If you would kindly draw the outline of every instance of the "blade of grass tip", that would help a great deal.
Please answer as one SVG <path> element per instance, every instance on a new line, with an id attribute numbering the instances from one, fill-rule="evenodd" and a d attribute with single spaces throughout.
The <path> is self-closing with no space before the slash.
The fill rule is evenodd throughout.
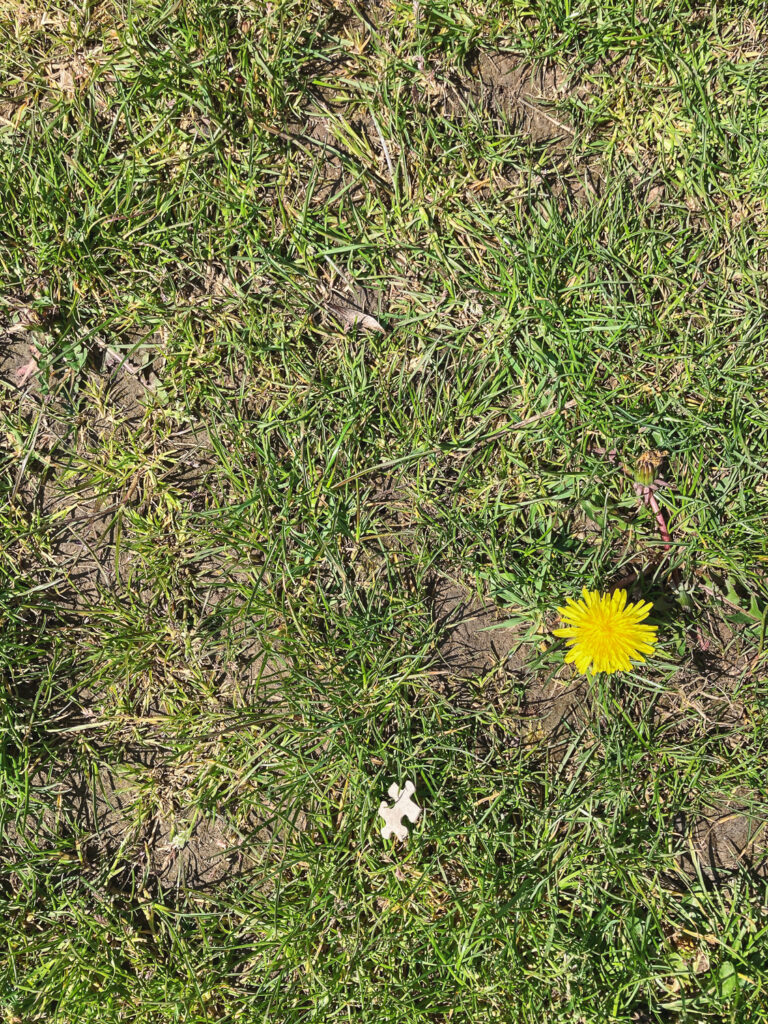
<path id="1" fill-rule="evenodd" d="M 42 408 L 40 408 L 37 413 L 27 448 L 27 450 L 19 466 L 15 479 L 13 488 L 11 493 L 10 500 L 14 501 L 18 493 L 25 470 L 34 449 L 42 418 Z"/>
<path id="2" fill-rule="evenodd" d="M 395 186 L 395 179 L 393 165 L 387 145 L 376 118 L 371 114 L 371 119 L 380 141 L 389 172 L 391 182 L 394 189 Z"/>
<path id="3" fill-rule="evenodd" d="M 368 467 L 333 485 L 331 489 L 336 489 L 362 477 L 368 474 L 392 468 L 405 462 L 421 458 L 439 454 L 445 450 L 458 450 L 466 446 L 462 441 L 445 449 L 436 447 L 412 453 Z M 510 425 L 492 434 L 471 446 L 475 448 L 488 443 L 510 432 L 523 429 L 544 419 L 575 407 L 577 403 L 576 399 L 567 401 L 562 408 L 554 407 Z"/>

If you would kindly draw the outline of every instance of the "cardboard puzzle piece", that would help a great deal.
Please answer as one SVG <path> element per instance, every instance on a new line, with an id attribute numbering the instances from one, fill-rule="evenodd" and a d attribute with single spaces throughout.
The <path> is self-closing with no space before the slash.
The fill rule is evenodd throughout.
<path id="1" fill-rule="evenodd" d="M 381 835 L 385 840 L 394 834 L 398 840 L 403 841 L 407 839 L 409 834 L 407 827 L 402 824 L 403 817 L 407 817 L 412 824 L 416 823 L 422 810 L 412 799 L 415 789 L 414 783 L 407 779 L 404 787 L 401 791 L 395 782 L 388 788 L 388 795 L 395 803 L 390 807 L 385 801 L 381 802 L 378 813 L 384 819 L 385 823 L 381 830 Z"/>

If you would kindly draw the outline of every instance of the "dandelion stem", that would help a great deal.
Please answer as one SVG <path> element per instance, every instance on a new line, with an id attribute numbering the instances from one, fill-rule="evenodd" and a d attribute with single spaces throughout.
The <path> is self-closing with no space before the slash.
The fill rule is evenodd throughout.
<path id="1" fill-rule="evenodd" d="M 649 488 L 648 495 L 648 501 L 650 506 L 654 512 L 666 553 L 671 550 L 671 539 L 664 516 L 661 510 L 654 493 Z"/>

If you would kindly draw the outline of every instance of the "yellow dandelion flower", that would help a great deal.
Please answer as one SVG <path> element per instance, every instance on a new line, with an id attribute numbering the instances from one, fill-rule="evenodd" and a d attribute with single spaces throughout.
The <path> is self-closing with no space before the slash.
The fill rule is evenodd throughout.
<path id="1" fill-rule="evenodd" d="M 625 590 L 618 590 L 609 596 L 584 588 L 579 602 L 567 597 L 567 607 L 557 608 L 565 627 L 554 631 L 555 635 L 567 638 L 569 649 L 565 659 L 566 663 L 573 663 L 582 675 L 588 671 L 609 673 L 631 670 L 631 660 L 644 662 L 643 654 L 653 654 L 657 627 L 642 623 L 653 606 L 645 601 L 627 605 L 627 594 Z"/>

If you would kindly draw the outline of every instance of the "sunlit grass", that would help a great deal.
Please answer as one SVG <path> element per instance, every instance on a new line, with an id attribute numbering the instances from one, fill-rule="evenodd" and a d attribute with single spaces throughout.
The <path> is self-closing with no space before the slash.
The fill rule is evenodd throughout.
<path id="1" fill-rule="evenodd" d="M 5 339 L 0 412 L 3 459 L 0 507 L 0 798 L 3 961 L 0 1006 L 7 1021 L 392 1021 L 758 1021 L 766 1019 L 765 813 L 768 415 L 765 400 L 766 25 L 763 4 L 556 4 L 395 0 L 382 4 L 280 0 L 247 8 L 226 2 L 1 6 L 3 94 L 0 98 L 0 312 Z M 651 600 L 664 640 L 646 667 L 578 689 L 552 636 L 553 610 L 584 587 L 606 591 L 626 578 L 632 600 Z M 513 659 L 469 675 L 444 661 L 438 596 L 456 586 L 495 604 L 515 636 Z M 405 848 L 382 843 L 375 814 L 389 783 L 414 778 L 424 815 Z M 478 57 L 558 68 L 558 94 L 539 97 L 532 77 L 521 79 L 522 113 L 510 88 L 479 83 Z M 672 541 L 667 553 L 654 511 L 637 498 L 632 467 L 649 448 L 666 451 L 659 501 Z M 546 714 L 556 697 L 578 691 L 578 708 L 552 733 Z M 342 329 L 339 303 L 373 316 L 384 330 Z M 714 835 L 729 863 L 713 870 L 705 852 Z M 537 111 L 552 133 L 533 139 L 525 126 Z M 14 374 L 34 353 L 39 369 L 30 382 Z"/>

